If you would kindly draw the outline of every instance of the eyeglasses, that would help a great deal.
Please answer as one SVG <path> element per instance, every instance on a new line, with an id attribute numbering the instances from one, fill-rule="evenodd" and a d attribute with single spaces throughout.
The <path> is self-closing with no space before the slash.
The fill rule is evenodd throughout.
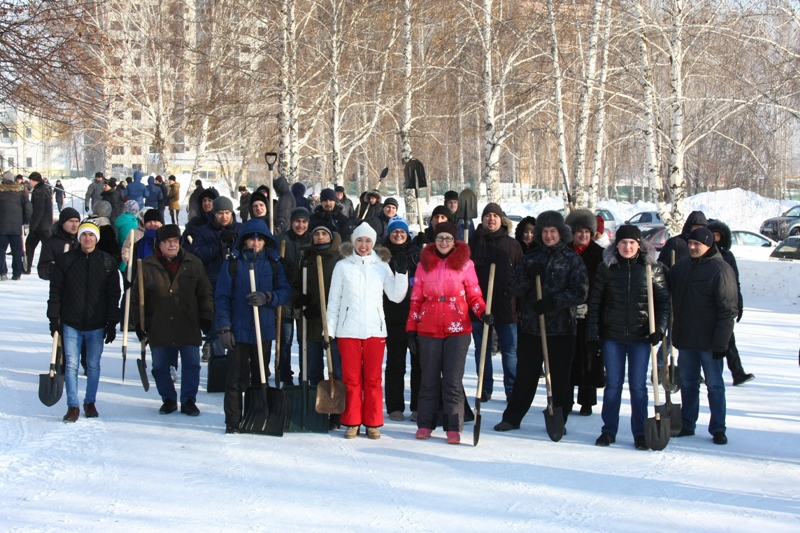
<path id="1" fill-rule="evenodd" d="M 452 237 L 446 237 L 438 236 L 435 238 L 436 242 L 450 243 L 454 242 L 455 239 Z"/>

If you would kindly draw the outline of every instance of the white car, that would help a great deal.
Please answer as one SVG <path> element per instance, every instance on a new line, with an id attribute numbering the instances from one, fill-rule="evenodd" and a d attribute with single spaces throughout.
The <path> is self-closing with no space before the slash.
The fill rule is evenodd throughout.
<path id="1" fill-rule="evenodd" d="M 731 246 L 731 250 L 737 260 L 741 259 L 757 261 L 768 261 L 771 253 L 773 252 L 778 243 L 760 234 L 745 230 L 732 230 L 731 235 L 732 239 Z"/>

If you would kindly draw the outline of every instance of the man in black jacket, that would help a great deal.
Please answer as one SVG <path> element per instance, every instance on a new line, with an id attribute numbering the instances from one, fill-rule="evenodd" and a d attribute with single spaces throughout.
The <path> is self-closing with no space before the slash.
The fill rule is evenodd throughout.
<path id="1" fill-rule="evenodd" d="M 6 261 L 6 250 L 10 245 L 12 254 L 12 280 L 19 280 L 22 273 L 22 227 L 31 219 L 32 205 L 27 195 L 24 185 L 14 182 L 14 176 L 7 172 L 3 177 L 3 182 L 0 186 L 0 280 L 7 280 L 8 267 Z"/>
<path id="2" fill-rule="evenodd" d="M 337 200 L 342 207 L 342 212 L 352 221 L 355 217 L 355 210 L 352 201 L 346 196 L 346 192 L 344 187 L 340 185 L 336 185 L 334 189 L 336 196 Z"/>
<path id="3" fill-rule="evenodd" d="M 343 242 L 349 242 L 353 229 L 350 219 L 342 213 L 342 207 L 337 202 L 334 189 L 323 189 L 320 194 L 320 204 L 314 210 L 310 218 L 309 224 L 313 228 L 319 225 L 331 225 L 334 232 L 339 233 Z"/>
<path id="4" fill-rule="evenodd" d="M 708 224 L 707 218 L 702 211 L 692 211 L 689 215 L 682 229 L 681 234 L 668 239 L 658 256 L 658 262 L 670 267 L 679 260 L 689 256 L 688 241 L 688 237 L 690 232 L 700 227 L 706 227 Z M 673 262 L 671 257 L 674 250 L 675 257 Z"/>
<path id="5" fill-rule="evenodd" d="M 30 274 L 31 268 L 36 248 L 40 242 L 44 242 L 50 235 L 50 229 L 53 223 L 53 203 L 52 192 L 49 186 L 43 182 L 41 174 L 37 172 L 32 172 L 28 178 L 31 183 L 35 184 L 31 196 L 31 200 L 33 208 L 30 221 L 29 232 L 26 240 L 25 247 L 27 258 L 27 265 L 26 274 Z"/>
<path id="6" fill-rule="evenodd" d="M 729 344 L 738 310 L 737 288 L 735 275 L 732 269 L 723 259 L 715 245 L 712 233 L 704 226 L 690 232 L 688 236 L 689 257 L 679 260 L 669 272 L 668 277 L 674 310 L 673 316 L 672 337 L 674 346 L 679 349 L 679 366 L 681 370 L 682 428 L 678 437 L 694 435 L 699 411 L 699 392 L 701 367 L 705 378 L 711 415 L 708 430 L 715 444 L 727 444 L 725 420 L 726 412 L 725 388 L 722 375 L 723 363 Z"/>
<path id="7" fill-rule="evenodd" d="M 389 222 L 397 213 L 398 207 L 398 203 L 396 199 L 392 197 L 385 199 L 381 212 L 376 216 L 369 218 L 367 221 L 373 228 L 376 232 L 377 238 L 377 242 L 382 242 L 388 235 L 387 229 Z"/>
<path id="8" fill-rule="evenodd" d="M 76 422 L 80 413 L 78 398 L 78 368 L 80 359 L 81 345 L 85 340 L 87 351 L 87 386 L 84 401 L 85 416 L 90 418 L 99 416 L 95 404 L 100 372 L 100 359 L 103 349 L 103 343 L 108 344 L 115 340 L 119 313 L 118 303 L 121 295 L 118 272 L 115 260 L 96 246 L 100 237 L 99 228 L 91 222 L 84 222 L 78 229 L 80 248 L 57 257 L 51 274 L 47 316 L 50 322 L 50 333 L 61 332 L 66 360 L 65 383 L 66 387 L 68 410 L 63 420 L 67 422 Z"/>
<path id="9" fill-rule="evenodd" d="M 165 225 L 158 229 L 155 252 L 143 260 L 142 267 L 144 284 L 145 324 L 141 324 L 139 314 L 134 312 L 133 319 L 137 335 L 141 340 L 146 336 L 151 347 L 153 362 L 152 374 L 163 403 L 159 411 L 162 415 L 177 411 L 177 393 L 170 375 L 170 366 L 176 366 L 179 353 L 181 360 L 181 412 L 190 416 L 198 416 L 200 412 L 195 403 L 199 384 L 201 331 L 207 333 L 212 326 L 214 307 L 212 290 L 202 262 L 195 256 L 180 247 L 180 228 L 176 225 Z M 133 309 L 138 309 L 139 301 L 138 279 L 133 282 L 131 304 Z"/>
<path id="10" fill-rule="evenodd" d="M 38 275 L 40 279 L 49 280 L 55 262 L 55 258 L 64 253 L 65 253 L 65 246 L 68 246 L 68 251 L 74 250 L 78 245 L 77 240 L 77 233 L 80 222 L 80 215 L 77 210 L 67 207 L 62 210 L 59 216 L 59 219 L 52 234 L 47 240 L 42 243 L 42 249 L 37 267 Z"/>

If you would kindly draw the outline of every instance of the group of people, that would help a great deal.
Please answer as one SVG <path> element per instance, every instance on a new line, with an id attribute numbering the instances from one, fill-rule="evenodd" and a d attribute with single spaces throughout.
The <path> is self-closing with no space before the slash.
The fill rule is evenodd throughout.
<path id="1" fill-rule="evenodd" d="M 660 259 L 636 226 L 620 226 L 613 241 L 603 247 L 602 219 L 585 209 L 573 210 L 566 219 L 555 210 L 521 220 L 512 235 L 512 226 L 499 204 L 486 204 L 477 227 L 464 227 L 455 216 L 459 196 L 451 190 L 431 214 L 429 227 L 412 238 L 407 222 L 397 215 L 398 201 L 365 194 L 357 209 L 346 208 L 344 190 L 323 189 L 313 210 L 301 206 L 283 176 L 249 193 L 236 209 L 232 200 L 199 183 L 186 208 L 191 216 L 183 231 L 176 223 L 166 225 L 157 207 L 149 209 L 129 194 L 107 236 L 96 212 L 104 199 L 91 206 L 96 216 L 82 221 L 77 210 L 65 207 L 42 248 L 39 277 L 51 280 L 47 314 L 51 331 L 61 333 L 66 357 L 67 422 L 80 418 L 76 375 L 82 350 L 86 361 L 85 417 L 99 416 L 95 405 L 102 345 L 114 341 L 120 320 L 120 270 L 125 274 L 131 309 L 139 309 L 139 283 L 143 283 L 144 322 L 132 311 L 130 328 L 151 347 L 154 379 L 162 401 L 159 413 L 196 415 L 203 337 L 209 354 L 229 357 L 224 399 L 226 433 L 238 433 L 243 414 L 242 394 L 248 386 L 260 384 L 258 353 L 268 369 L 272 344 L 280 336 L 279 372 L 282 386 L 294 385 L 290 348 L 305 339 L 307 360 L 301 371 L 312 387 L 324 379 L 326 350 L 331 352 L 334 367 L 327 370 L 346 386 L 345 411 L 329 418 L 332 430 L 345 426 L 344 438 L 357 438 L 363 425 L 367 438 L 379 438 L 385 412 L 395 422 L 406 419 L 405 376 L 410 352 L 410 419 L 417 424 L 417 439 L 428 439 L 441 424 L 448 443 L 457 444 L 471 412 L 463 384 L 469 345 L 474 341 L 477 373 L 484 327 L 496 335 L 501 356 L 503 390 L 507 406 L 495 431 L 518 430 L 533 401 L 542 372 L 544 353 L 541 336 L 546 335 L 553 403 L 568 418 L 577 399 L 581 415 L 589 416 L 603 387 L 602 430 L 595 444 L 604 447 L 616 441 L 626 360 L 631 401 L 631 430 L 635 448 L 644 449 L 644 421 L 647 416 L 647 373 L 651 347 L 669 341 L 679 350 L 683 428 L 679 436 L 694 435 L 698 416 L 701 369 L 708 389 L 713 442 L 727 443 L 722 358 L 728 358 L 735 385 L 753 378 L 742 369 L 733 338 L 733 322 L 741 318 L 742 301 L 727 226 L 692 212 L 682 234 L 669 240 Z M 486 354 L 481 401 L 490 401 L 495 394 L 491 352 Z M 101 243 L 114 238 L 122 245 L 117 256 L 102 249 Z M 180 398 L 169 371 L 181 363 Z M 655 329 L 649 328 L 648 292 L 652 292 Z M 488 287 L 493 286 L 492 310 L 486 309 Z M 18 190 L 17 210 L 26 210 Z M 260 324 L 256 324 L 252 307 L 258 307 Z M 255 333 L 258 326 L 262 345 L 259 351 Z"/>

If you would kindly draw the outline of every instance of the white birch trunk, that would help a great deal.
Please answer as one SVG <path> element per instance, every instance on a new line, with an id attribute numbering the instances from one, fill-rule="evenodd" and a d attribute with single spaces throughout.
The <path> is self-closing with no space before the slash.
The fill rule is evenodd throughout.
<path id="1" fill-rule="evenodd" d="M 411 14 L 412 4 L 411 0 L 403 0 L 403 90 L 400 132 L 401 144 L 401 160 L 403 164 L 412 158 L 412 151 L 410 135 L 412 116 L 412 73 L 413 47 L 411 27 Z M 416 195 L 415 189 L 407 189 L 405 195 L 406 219 L 411 223 L 418 222 Z M 420 228 L 420 232 L 425 230 Z"/>
<path id="2" fill-rule="evenodd" d="M 499 146 L 496 130 L 496 111 L 497 97 L 495 93 L 492 64 L 494 47 L 492 7 L 493 9 L 493 0 L 483 0 L 483 18 L 482 31 L 483 65 L 481 84 L 481 88 L 483 96 L 484 154 L 483 180 L 486 186 L 489 202 L 500 202 L 499 176 Z"/>
<path id="3" fill-rule="evenodd" d="M 600 177 L 604 163 L 605 133 L 606 97 L 605 91 L 607 80 L 610 31 L 610 6 L 606 3 L 604 6 L 601 68 L 598 83 L 597 105 L 595 119 L 595 140 L 592 170 L 590 180 L 588 200 L 588 207 L 593 210 L 599 199 Z M 605 199 L 606 193 L 604 189 L 601 199 Z"/>
<path id="4" fill-rule="evenodd" d="M 564 115 L 562 92 L 562 74 L 560 66 L 559 52 L 554 9 L 553 0 L 547 0 L 548 19 L 550 24 L 551 44 L 551 56 L 553 68 L 557 129 L 558 170 L 563 182 L 565 196 L 570 204 L 572 197 L 569 188 L 565 134 Z M 572 205 L 568 206 L 571 210 Z"/>
<path id="5" fill-rule="evenodd" d="M 684 162 L 685 154 L 683 125 L 684 119 L 683 68 L 683 16 L 684 0 L 672 0 L 672 31 L 670 37 L 670 66 L 671 116 L 672 124 L 670 132 L 669 183 L 670 196 L 672 201 L 671 220 L 665 222 L 674 236 L 680 233 L 684 219 L 683 204 L 685 196 Z"/>

